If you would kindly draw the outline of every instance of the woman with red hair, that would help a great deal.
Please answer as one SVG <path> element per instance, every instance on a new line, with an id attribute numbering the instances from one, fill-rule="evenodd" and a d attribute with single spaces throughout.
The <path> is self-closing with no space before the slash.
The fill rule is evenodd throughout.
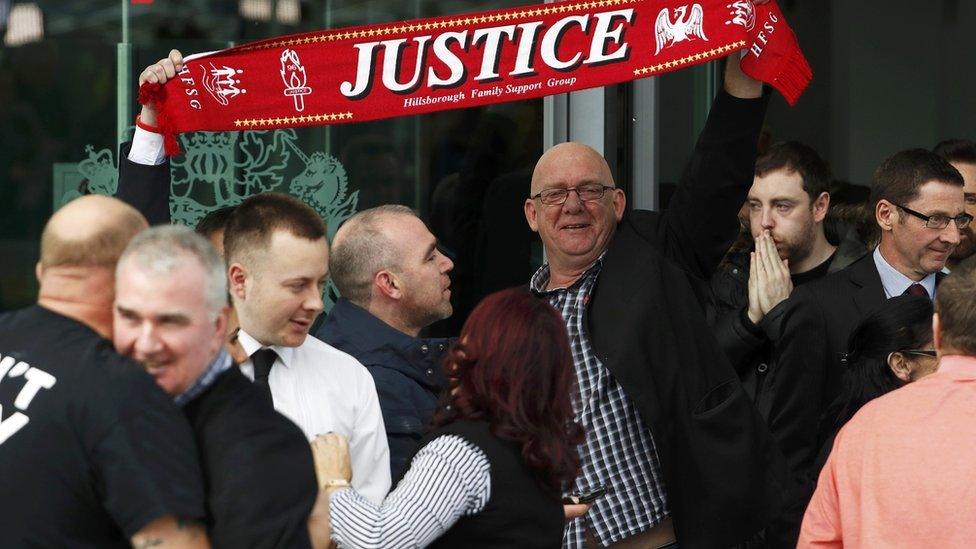
<path id="1" fill-rule="evenodd" d="M 433 430 L 424 438 L 402 480 L 378 507 L 348 487 L 349 469 L 343 441 L 334 434 L 313 443 L 320 483 L 328 496 L 332 538 L 341 547 L 542 547 L 560 547 L 565 522 L 561 496 L 562 488 L 573 481 L 580 467 L 576 446 L 583 441 L 583 430 L 574 422 L 570 395 L 574 393 L 575 374 L 565 325 L 555 309 L 523 289 L 510 289 L 487 296 L 473 311 L 444 363 L 452 381 L 442 408 L 432 419 Z"/>

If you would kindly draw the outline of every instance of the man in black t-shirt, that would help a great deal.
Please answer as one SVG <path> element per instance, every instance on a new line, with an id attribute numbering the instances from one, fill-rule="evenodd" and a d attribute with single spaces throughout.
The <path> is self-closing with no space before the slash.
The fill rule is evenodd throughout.
<path id="1" fill-rule="evenodd" d="M 113 198 L 89 195 L 67 204 L 50 219 L 42 235 L 41 258 L 37 268 L 40 290 L 37 305 L 0 316 L 0 515 L 0 547 L 126 547 L 130 545 L 160 547 L 207 547 L 206 533 L 196 521 L 204 516 L 202 481 L 191 432 L 183 416 L 142 369 L 114 352 L 106 337 L 111 335 L 111 307 L 114 296 L 114 265 L 128 241 L 147 226 L 143 217 L 132 208 Z"/>

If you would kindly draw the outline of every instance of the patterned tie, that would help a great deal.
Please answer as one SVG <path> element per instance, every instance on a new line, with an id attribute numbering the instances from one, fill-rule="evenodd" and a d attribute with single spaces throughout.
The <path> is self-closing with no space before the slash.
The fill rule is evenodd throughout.
<path id="1" fill-rule="evenodd" d="M 266 395 L 269 403 L 273 403 L 273 401 L 268 378 L 272 367 L 278 356 L 273 349 L 266 348 L 262 348 L 250 356 L 254 369 L 254 383 L 261 392 Z"/>
<path id="2" fill-rule="evenodd" d="M 927 291 L 920 283 L 914 283 L 907 288 L 903 295 L 909 295 L 929 298 L 929 295 Z"/>

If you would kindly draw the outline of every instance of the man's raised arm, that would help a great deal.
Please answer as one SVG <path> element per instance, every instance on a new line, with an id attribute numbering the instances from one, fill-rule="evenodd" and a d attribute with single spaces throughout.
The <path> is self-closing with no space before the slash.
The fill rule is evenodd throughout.
<path id="1" fill-rule="evenodd" d="M 151 225 L 166 224 L 171 221 L 169 207 L 170 183 L 170 165 L 164 154 L 163 136 L 156 130 L 157 122 L 157 114 L 155 108 L 149 105 L 144 105 L 137 120 L 137 125 L 132 142 L 121 144 L 120 151 L 118 191 L 116 197 L 130 204 L 142 213 Z M 140 74 L 138 83 L 139 87 L 145 82 L 162 84 L 177 75 L 183 66 L 183 55 L 174 48 L 167 57 L 149 66 Z"/>
<path id="2" fill-rule="evenodd" d="M 752 182 L 758 142 L 768 102 L 768 94 L 763 94 L 762 83 L 745 75 L 739 67 L 738 54 L 734 54 L 726 61 L 724 90 L 715 98 L 707 120 L 677 189 L 668 207 L 659 217 L 658 238 L 668 256 L 702 279 L 709 279 L 737 234 L 738 228 L 737 213 L 744 201 Z"/>

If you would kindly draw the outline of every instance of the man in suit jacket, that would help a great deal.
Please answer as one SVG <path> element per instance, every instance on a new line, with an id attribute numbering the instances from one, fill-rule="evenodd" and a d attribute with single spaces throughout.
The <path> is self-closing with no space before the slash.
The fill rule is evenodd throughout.
<path id="1" fill-rule="evenodd" d="M 615 185 L 607 163 L 596 151 L 577 143 L 560 144 L 546 152 L 535 167 L 530 194 L 523 207 L 530 227 L 541 235 L 549 261 L 533 277 L 530 286 L 560 310 L 571 336 L 580 396 L 576 419 L 589 431 L 581 450 L 582 471 L 572 490 L 587 491 L 609 481 L 609 489 L 582 518 L 567 525 L 565 547 L 604 546 L 624 541 L 634 546 L 659 547 L 675 541 L 686 547 L 726 547 L 745 540 L 763 526 L 778 505 L 781 477 L 785 475 L 781 455 L 705 322 L 703 281 L 711 275 L 737 232 L 736 214 L 749 188 L 766 103 L 759 83 L 748 78 L 731 61 L 726 68 L 725 90 L 715 101 L 683 182 L 666 212 L 625 212 L 625 195 Z"/>
<path id="2" fill-rule="evenodd" d="M 162 226 L 146 230 L 133 240 L 119 261 L 114 319 L 114 340 L 117 350 L 143 364 L 156 381 L 181 406 L 194 429 L 206 486 L 208 532 L 214 547 L 249 547 L 276 548 L 309 547 L 311 543 L 309 517 L 318 494 L 310 448 L 299 428 L 272 408 L 271 403 L 233 364 L 221 345 L 227 319 L 226 278 L 221 258 L 205 239 L 182 226 Z"/>
<path id="3" fill-rule="evenodd" d="M 842 357 L 847 351 L 848 336 L 862 319 L 889 298 L 908 293 L 933 297 L 947 259 L 960 239 L 960 229 L 969 224 L 963 197 L 963 181 L 958 171 L 938 156 L 925 150 L 917 149 L 897 153 L 882 163 L 873 176 L 871 199 L 881 234 L 879 246 L 846 268 L 817 281 L 796 288 L 786 304 L 782 324 L 782 335 L 774 352 L 777 367 L 769 380 L 774 398 L 769 404 L 769 424 L 786 438 L 787 456 L 791 470 L 802 487 L 800 494 L 790 507 L 801 517 L 819 471 L 813 470 L 820 447 L 831 434 L 825 431 L 833 422 L 822 420 L 841 389 L 843 377 Z"/>

